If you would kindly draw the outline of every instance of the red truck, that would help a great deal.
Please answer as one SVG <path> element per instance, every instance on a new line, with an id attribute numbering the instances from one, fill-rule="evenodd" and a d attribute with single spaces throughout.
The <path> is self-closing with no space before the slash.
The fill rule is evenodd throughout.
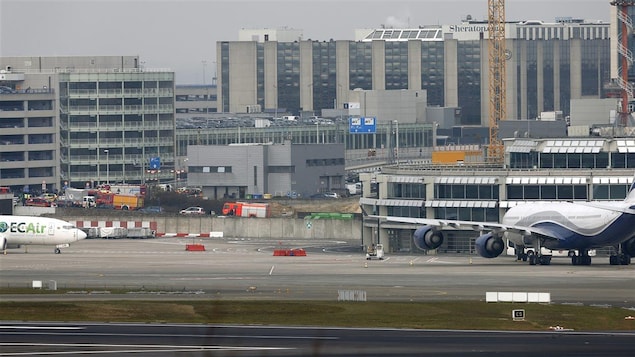
<path id="1" fill-rule="evenodd" d="M 141 195 L 128 195 L 118 194 L 110 192 L 97 192 L 95 197 L 96 207 L 110 208 L 122 210 L 136 210 L 142 208 L 144 205 L 144 197 Z"/>
<path id="2" fill-rule="evenodd" d="M 222 214 L 226 216 L 252 217 L 265 218 L 271 217 L 271 212 L 270 205 L 266 203 L 259 203 L 237 202 L 228 202 L 223 205 Z"/>

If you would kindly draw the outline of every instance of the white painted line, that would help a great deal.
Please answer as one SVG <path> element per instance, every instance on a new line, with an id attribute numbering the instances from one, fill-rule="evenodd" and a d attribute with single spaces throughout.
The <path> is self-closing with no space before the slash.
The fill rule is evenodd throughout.
<path id="1" fill-rule="evenodd" d="M 272 275 L 273 271 L 275 267 L 276 266 L 272 266 L 270 270 L 269 275 Z"/>
<path id="2" fill-rule="evenodd" d="M 0 329 L 13 329 L 34 330 L 39 330 L 37 329 L 44 330 L 81 330 L 85 328 L 83 327 L 75 327 L 53 326 L 28 326 L 18 325 L 20 326 L 14 325 L 0 325 Z"/>
<path id="3" fill-rule="evenodd" d="M 261 347 L 257 346 L 253 347 L 225 346 L 194 346 L 162 345 L 131 345 L 109 344 L 65 344 L 25 343 L 0 343 L 0 346 L 27 347 L 35 346 L 42 347 L 53 347 L 92 348 L 88 350 L 58 351 L 27 352 L 29 353 L 0 353 L 0 356 L 8 356 L 27 355 L 31 356 L 38 355 L 64 355 L 107 354 L 136 353 L 178 352 L 215 351 L 262 351 L 289 350 L 293 348 L 279 347 Z M 94 350 L 95 347 L 104 348 L 109 348 L 102 350 Z"/>

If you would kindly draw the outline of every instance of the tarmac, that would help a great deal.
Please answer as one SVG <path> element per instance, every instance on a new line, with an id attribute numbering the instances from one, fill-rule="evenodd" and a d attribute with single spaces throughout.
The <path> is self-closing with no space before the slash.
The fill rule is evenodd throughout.
<path id="1" fill-rule="evenodd" d="M 300 240 L 279 242 L 274 240 L 214 238 L 158 238 L 140 240 L 120 239 L 116 240 L 96 239 L 83 240 L 63 249 L 61 254 L 53 254 L 53 247 L 39 246 L 9 250 L 7 255 L 0 256 L 0 265 L 2 270 L 1 287 L 32 287 L 34 281 L 41 282 L 44 289 L 69 288 L 72 293 L 58 294 L 1 295 L 0 300 L 25 299 L 119 299 L 124 298 L 181 299 L 247 299 L 336 300 L 342 291 L 363 291 L 367 301 L 428 301 L 461 300 L 485 301 L 487 292 L 549 293 L 552 303 L 617 306 L 635 308 L 634 266 L 610 266 L 608 257 L 594 257 L 591 266 L 572 266 L 568 258 L 554 258 L 549 266 L 532 266 L 508 256 L 488 259 L 473 255 L 450 255 L 394 254 L 387 252 L 384 260 L 366 260 L 364 251 L 354 242 L 327 240 Z M 306 250 L 306 256 L 274 256 L 275 250 L 300 248 Z M 204 251 L 186 251 L 188 244 L 203 245 Z M 121 289 L 127 290 L 125 294 L 117 293 Z"/>

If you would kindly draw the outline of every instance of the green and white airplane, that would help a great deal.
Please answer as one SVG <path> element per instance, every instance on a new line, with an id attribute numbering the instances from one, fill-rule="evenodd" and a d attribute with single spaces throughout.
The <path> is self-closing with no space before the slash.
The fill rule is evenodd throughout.
<path id="1" fill-rule="evenodd" d="M 30 216 L 0 215 L 0 248 L 5 255 L 8 249 L 14 249 L 19 248 L 24 245 L 51 245 L 55 246 L 54 252 L 57 254 L 61 253 L 61 248 L 67 247 L 72 243 L 86 238 L 86 234 L 72 224 L 65 221 L 53 218 Z"/>

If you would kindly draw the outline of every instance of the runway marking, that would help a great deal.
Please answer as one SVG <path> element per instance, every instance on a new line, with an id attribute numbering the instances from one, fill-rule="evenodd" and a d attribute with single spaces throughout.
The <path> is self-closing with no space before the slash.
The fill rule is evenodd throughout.
<path id="1" fill-rule="evenodd" d="M 272 275 L 273 271 L 275 267 L 276 266 L 272 266 L 269 272 L 269 275 Z"/>
<path id="2" fill-rule="evenodd" d="M 456 262 L 452 262 L 439 260 L 439 257 L 432 257 L 425 261 L 428 263 L 448 264 L 456 265 L 460 263 Z"/>
<path id="3" fill-rule="evenodd" d="M 82 330 L 86 328 L 82 327 L 75 327 L 53 326 L 25 326 L 19 325 L 21 326 L 15 325 L 0 325 L 0 329 L 16 329 L 31 330 L 29 329 L 38 330 L 40 329 L 45 330 Z"/>
<path id="4" fill-rule="evenodd" d="M 52 347 L 111 348 L 113 349 L 95 350 L 56 351 L 0 353 L 0 356 L 24 356 L 47 355 L 102 354 L 141 353 L 174 352 L 218 351 L 264 351 L 289 350 L 294 348 L 280 347 L 264 347 L 256 346 L 250 347 L 228 346 L 189 346 L 167 345 L 136 345 L 114 344 L 71 344 L 23 343 L 0 343 L 0 346 L 27 347 Z"/>

